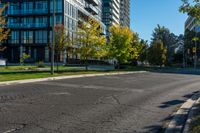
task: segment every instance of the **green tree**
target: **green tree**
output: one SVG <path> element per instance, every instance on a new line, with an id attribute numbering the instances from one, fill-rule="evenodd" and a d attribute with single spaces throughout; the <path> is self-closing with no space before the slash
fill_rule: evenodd
<path id="1" fill-rule="evenodd" d="M 100 25 L 100 23 L 95 20 L 89 17 L 88 22 L 83 22 L 80 27 L 77 33 L 78 37 L 77 36 L 77 41 L 79 44 L 77 51 L 80 55 L 82 60 L 84 60 L 85 64 L 85 67 L 87 71 L 88 69 L 88 59 L 91 58 L 98 58 L 102 57 L 105 53 L 104 48 L 106 43 L 106 39 L 105 36 L 102 35 L 103 31 Z"/>
<path id="2" fill-rule="evenodd" d="M 65 25 L 60 24 L 56 25 L 54 29 L 55 29 L 54 32 L 55 40 L 55 44 L 54 48 L 56 57 L 57 67 L 57 72 L 58 70 L 58 65 L 59 57 L 61 54 L 65 56 L 67 56 L 63 54 L 66 54 L 68 49 L 72 44 L 72 40 L 68 33 L 68 32 L 64 26 Z"/>
<path id="3" fill-rule="evenodd" d="M 167 51 L 167 65 L 170 65 L 172 63 L 173 57 L 175 53 L 175 50 L 178 39 L 177 39 L 178 37 L 172 33 L 171 33 L 169 29 L 163 26 L 158 25 L 154 30 L 152 36 L 152 41 L 154 41 L 161 40 L 163 43 L 164 47 L 166 47 Z"/>
<path id="4" fill-rule="evenodd" d="M 148 41 L 146 41 L 142 39 L 140 42 L 140 44 L 141 48 L 139 52 L 139 56 L 138 61 L 142 62 L 142 63 L 146 61 L 147 61 L 147 57 L 148 47 Z"/>
<path id="5" fill-rule="evenodd" d="M 129 60 L 137 56 L 136 48 L 132 47 L 138 42 L 135 42 L 132 40 L 133 36 L 133 32 L 127 27 L 125 27 L 117 25 L 112 25 L 109 30 L 111 34 L 110 38 L 109 39 L 109 57 L 112 59 L 116 59 L 118 63 L 118 69 L 120 68 L 120 64 L 123 63 L 127 63 L 128 61 Z"/>
<path id="6" fill-rule="evenodd" d="M 6 4 L 2 7 L 0 7 L 0 46 L 4 40 L 8 39 L 8 36 L 10 32 L 10 30 L 6 28 L 7 23 L 6 20 L 6 16 L 3 14 L 5 9 L 8 7 L 8 3 Z"/>
<path id="7" fill-rule="evenodd" d="M 200 38 L 200 33 L 195 33 L 197 32 L 193 31 L 186 30 L 184 36 L 184 48 L 185 58 L 187 65 L 192 65 L 194 53 L 192 49 L 193 49 L 194 46 L 195 48 L 195 42 L 194 40 L 195 38 Z M 199 45 L 197 45 L 197 49 L 198 51 L 200 50 L 200 46 Z M 199 44 L 200 42 L 198 39 L 197 39 L 197 43 Z"/>
<path id="8" fill-rule="evenodd" d="M 148 50 L 148 60 L 151 65 L 159 65 L 160 67 L 166 64 L 166 48 L 164 46 L 163 42 L 160 40 L 156 40 L 155 42 L 154 40 Z"/>
<path id="9" fill-rule="evenodd" d="M 25 53 L 23 53 L 21 58 L 20 59 L 20 65 L 24 65 L 24 63 L 26 59 L 30 58 L 30 55 Z"/>
<path id="10" fill-rule="evenodd" d="M 178 40 L 176 46 L 175 50 L 175 54 L 173 56 L 173 62 L 172 63 L 177 66 L 177 65 L 180 66 L 185 65 L 181 63 L 186 63 L 182 61 L 186 61 L 183 59 L 184 55 L 183 56 L 184 48 L 184 35 L 180 34 L 177 39 Z"/>
<path id="11" fill-rule="evenodd" d="M 198 20 L 200 20 L 200 0 L 182 0 L 183 3 L 182 4 L 179 9 L 179 11 L 183 13 L 187 13 L 189 17 L 190 16 L 191 16 L 197 19 Z"/>
<path id="12" fill-rule="evenodd" d="M 148 42 L 145 42 L 142 38 L 140 41 L 139 35 L 137 33 L 133 32 L 133 35 L 131 43 L 132 50 L 131 53 L 131 57 L 132 55 L 131 60 L 132 62 L 131 63 L 132 65 L 136 65 L 137 63 L 137 61 L 142 61 L 139 59 L 142 59 L 142 55 L 144 55 L 145 57 L 144 51 L 146 50 L 144 45 L 146 45 L 144 44 Z"/>

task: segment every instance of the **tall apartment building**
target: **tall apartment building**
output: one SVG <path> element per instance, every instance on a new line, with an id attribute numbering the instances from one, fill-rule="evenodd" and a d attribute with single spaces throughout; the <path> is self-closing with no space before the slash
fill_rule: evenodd
<path id="1" fill-rule="evenodd" d="M 53 0 L 10 0 L 9 6 L 5 12 L 7 14 L 8 22 L 7 27 L 11 30 L 11 34 L 8 40 L 3 44 L 7 49 L 1 54 L 5 58 L 10 62 L 19 62 L 20 58 L 24 52 L 30 55 L 29 62 L 35 62 L 40 61 L 49 62 L 51 53 L 49 47 L 52 42 L 52 26 L 53 18 L 52 20 L 53 12 Z M 76 32 L 77 28 L 83 21 L 87 21 L 90 16 L 100 22 L 101 22 L 102 12 L 102 5 L 101 0 L 55 0 L 55 20 L 56 24 L 63 24 L 66 28 L 72 38 L 76 37 Z M 8 0 L 2 0 L 2 4 Z M 73 58 L 79 58 L 75 54 Z M 103 23 L 100 24 L 104 27 Z"/>
<path id="2" fill-rule="evenodd" d="M 190 16 L 189 16 L 186 21 L 185 24 L 185 30 L 195 31 L 200 32 L 200 25 L 195 22 L 195 18 L 194 18 Z"/>
<path id="3" fill-rule="evenodd" d="M 102 8 L 103 6 L 102 13 L 102 19 L 103 23 L 106 25 L 107 31 L 106 29 L 107 34 L 109 33 L 108 30 L 111 25 L 120 24 L 120 0 L 102 0 Z"/>
<path id="4" fill-rule="evenodd" d="M 102 18 L 102 20 L 105 25 L 106 25 L 107 29 L 107 33 L 109 36 L 109 31 L 108 31 L 110 26 L 113 25 L 118 24 L 123 26 L 127 26 L 130 27 L 130 0 L 102 0 L 103 6 L 102 15 L 103 13 Z"/>
<path id="5" fill-rule="evenodd" d="M 126 26 L 130 27 L 130 0 L 121 0 L 120 3 L 120 23 L 122 26 Z"/>

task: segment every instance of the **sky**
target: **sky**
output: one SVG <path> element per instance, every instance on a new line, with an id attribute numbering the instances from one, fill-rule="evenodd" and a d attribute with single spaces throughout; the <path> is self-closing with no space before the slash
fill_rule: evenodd
<path id="1" fill-rule="evenodd" d="M 140 38 L 151 41 L 151 36 L 154 29 L 157 25 L 158 24 L 167 28 L 172 32 L 177 35 L 185 33 L 184 32 L 184 23 L 187 18 L 187 15 L 179 12 L 178 9 L 181 4 L 181 0 L 130 0 L 131 2 L 131 29 L 139 34 Z"/>

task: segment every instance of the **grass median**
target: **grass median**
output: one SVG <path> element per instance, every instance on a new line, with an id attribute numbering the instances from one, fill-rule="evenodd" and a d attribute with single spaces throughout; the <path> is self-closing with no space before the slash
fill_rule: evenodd
<path id="1" fill-rule="evenodd" d="M 51 75 L 50 72 L 50 68 L 51 67 L 47 66 L 41 69 L 36 66 L 10 66 L 6 67 L 0 67 L 0 82 L 8 81 L 21 80 L 28 79 L 45 78 L 49 77 L 66 76 L 74 75 L 89 74 L 93 74 L 110 73 L 121 72 L 134 71 L 138 71 L 145 70 L 144 68 L 140 67 L 133 67 L 125 69 L 119 70 L 106 69 L 109 68 L 104 66 L 103 67 L 103 69 L 101 70 L 98 68 L 102 66 L 99 66 L 95 68 L 94 66 L 90 68 L 91 69 L 87 71 L 86 72 L 84 67 L 80 67 L 64 66 L 59 66 L 59 72 L 56 72 L 56 70 L 54 75 Z"/>
<path id="2" fill-rule="evenodd" d="M 7 81 L 22 80 L 29 79 L 44 78 L 50 77 L 65 76 L 75 75 L 88 74 L 93 74 L 108 73 L 117 72 L 115 71 L 71 71 L 67 72 L 62 72 L 56 73 L 53 75 L 50 74 L 50 72 L 16 72 L 10 73 L 0 74 L 0 82 Z"/>

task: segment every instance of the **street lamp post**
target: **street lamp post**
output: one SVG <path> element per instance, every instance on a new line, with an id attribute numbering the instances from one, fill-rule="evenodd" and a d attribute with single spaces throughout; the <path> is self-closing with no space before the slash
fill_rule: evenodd
<path id="1" fill-rule="evenodd" d="M 54 72 L 54 55 L 55 41 L 54 33 L 55 21 L 55 0 L 53 0 L 53 5 L 52 3 L 53 9 L 53 15 L 52 20 L 53 18 L 52 25 L 52 39 L 51 52 L 51 73 L 53 76 Z"/>
<path id="2" fill-rule="evenodd" d="M 186 61 L 185 56 L 185 49 L 184 42 L 182 43 L 183 47 L 183 68 L 187 67 L 186 66 L 186 62 L 185 59 Z"/>
<path id="3" fill-rule="evenodd" d="M 197 67 L 197 40 L 195 40 L 195 56 L 194 69 L 198 68 Z"/>

